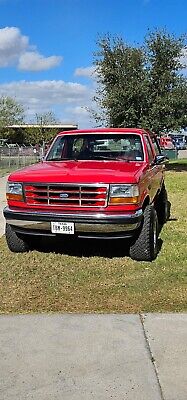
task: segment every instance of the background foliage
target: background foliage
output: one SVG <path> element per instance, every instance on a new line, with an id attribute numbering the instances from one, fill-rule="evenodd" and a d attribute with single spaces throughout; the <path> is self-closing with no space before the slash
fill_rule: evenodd
<path id="1" fill-rule="evenodd" d="M 41 126 L 25 129 L 15 129 L 7 127 L 10 125 L 19 125 L 25 123 L 24 110 L 23 106 L 21 105 L 15 100 L 9 97 L 2 97 L 0 100 L 0 138 L 5 139 L 10 143 L 24 144 L 27 145 L 43 144 L 44 141 L 47 142 L 53 139 L 55 135 L 59 132 L 59 129 L 50 129 L 52 130 L 45 129 L 45 125 L 48 125 L 58 123 L 55 114 L 51 111 L 41 114 L 37 113 L 34 119 L 30 124 L 37 124 Z"/>
<path id="2" fill-rule="evenodd" d="M 98 40 L 98 51 L 95 55 L 94 61 L 96 68 L 96 74 L 98 87 L 96 95 L 94 99 L 97 105 L 99 111 L 92 114 L 98 123 L 116 127 L 143 127 L 154 131 L 157 133 L 170 130 L 183 128 L 187 126 L 187 80 L 183 73 L 183 66 L 181 62 L 183 52 L 186 47 L 184 37 L 177 38 L 165 31 L 157 30 L 153 32 L 149 32 L 143 43 L 142 47 L 133 47 L 126 44 L 121 38 L 117 37 L 112 38 L 108 35 Z"/>

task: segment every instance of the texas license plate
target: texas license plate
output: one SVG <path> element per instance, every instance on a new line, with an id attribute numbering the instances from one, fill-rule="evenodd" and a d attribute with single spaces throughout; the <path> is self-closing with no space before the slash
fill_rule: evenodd
<path id="1" fill-rule="evenodd" d="M 51 229 L 52 233 L 58 234 L 56 233 L 65 234 L 74 234 L 74 223 L 62 222 L 51 222 Z"/>

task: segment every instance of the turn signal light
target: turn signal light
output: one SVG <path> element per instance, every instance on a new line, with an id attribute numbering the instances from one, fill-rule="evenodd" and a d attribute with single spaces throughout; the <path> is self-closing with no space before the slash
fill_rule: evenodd
<path id="1" fill-rule="evenodd" d="M 7 200 L 12 201 L 23 201 L 23 196 L 20 194 L 7 193 L 6 196 Z"/>
<path id="2" fill-rule="evenodd" d="M 139 197 L 137 196 L 133 196 L 135 197 L 111 197 L 110 200 L 109 204 L 111 205 L 128 204 L 134 204 L 138 203 Z"/>

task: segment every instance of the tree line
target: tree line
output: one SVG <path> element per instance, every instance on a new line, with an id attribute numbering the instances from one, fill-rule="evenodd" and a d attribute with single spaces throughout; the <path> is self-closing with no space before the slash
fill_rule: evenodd
<path id="1" fill-rule="evenodd" d="M 40 125 L 40 128 L 31 128 L 17 129 L 9 128 L 10 125 L 18 125 L 25 124 L 25 112 L 24 107 L 20 104 L 14 99 L 8 96 L 2 96 L 0 99 L 0 139 L 6 139 L 9 143 L 14 143 L 30 145 L 41 144 L 45 141 L 50 141 L 54 137 L 58 130 L 54 128 L 50 131 L 45 129 L 45 125 L 54 124 L 59 122 L 56 117 L 52 110 L 42 114 L 36 113 L 33 120 L 30 124 L 36 124 Z"/>

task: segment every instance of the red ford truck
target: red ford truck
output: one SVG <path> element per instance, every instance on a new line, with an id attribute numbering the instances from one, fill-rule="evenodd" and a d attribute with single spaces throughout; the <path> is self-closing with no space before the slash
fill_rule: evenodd
<path id="1" fill-rule="evenodd" d="M 41 162 L 10 174 L 7 184 L 7 206 L 4 210 L 4 216 L 6 220 L 6 238 L 9 249 L 14 252 L 23 252 L 32 248 L 34 238 L 38 239 L 42 236 L 54 236 L 62 239 L 66 236 L 79 238 L 122 239 L 126 240 L 131 258 L 136 260 L 151 261 L 156 258 L 158 250 L 158 226 L 165 223 L 168 217 L 167 200 L 167 194 L 164 183 L 164 173 L 166 158 L 162 155 L 156 137 L 143 129 L 119 128 L 90 129 L 62 132 L 57 135 Z"/>

